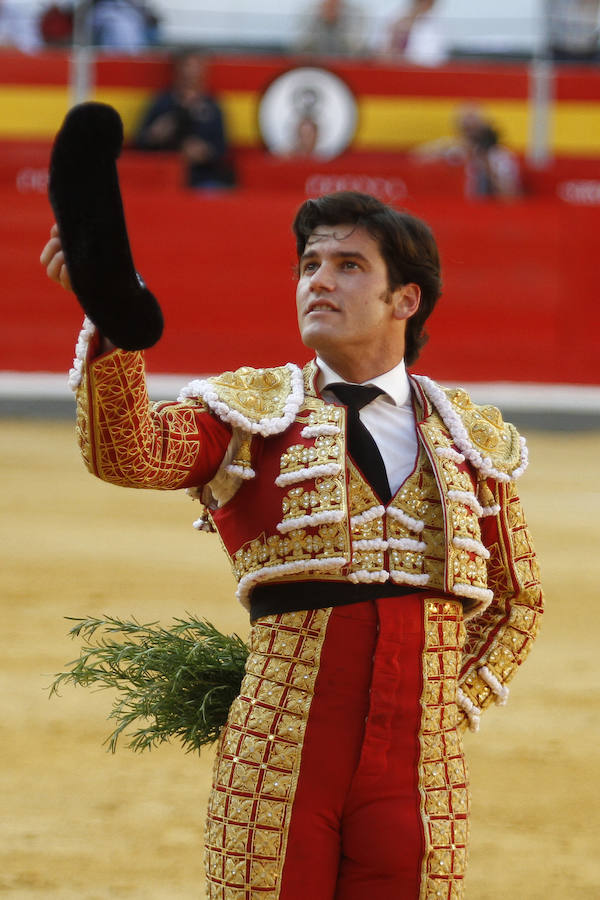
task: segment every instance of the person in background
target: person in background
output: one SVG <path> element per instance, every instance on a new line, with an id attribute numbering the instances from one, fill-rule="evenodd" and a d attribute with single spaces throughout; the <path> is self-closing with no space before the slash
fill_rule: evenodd
<path id="1" fill-rule="evenodd" d="M 22 0 L 0 0 L 0 48 L 14 48 L 23 52 L 33 52 L 41 46 L 42 41 L 34 12 L 23 7 Z"/>
<path id="2" fill-rule="evenodd" d="M 467 155 L 465 161 L 465 195 L 472 198 L 493 197 L 503 199 L 513 199 L 522 193 L 519 163 L 515 154 L 506 147 L 500 144 L 498 132 L 491 125 L 485 125 L 473 135 L 467 147 Z"/>
<path id="3" fill-rule="evenodd" d="M 363 54 L 366 50 L 366 37 L 365 16 L 363 10 L 347 0 L 320 0 L 309 12 L 304 14 L 304 23 L 294 48 L 296 52 L 308 52 L 317 54 L 350 56 Z"/>
<path id="4" fill-rule="evenodd" d="M 406 63 L 425 66 L 439 66 L 448 59 L 448 47 L 435 13 L 437 0 L 410 0 L 408 7 L 400 16 L 397 11 L 392 16 L 385 19 L 379 33 L 374 40 L 375 52 L 385 60 L 397 63 Z"/>
<path id="5" fill-rule="evenodd" d="M 545 0 L 545 9 L 547 33 L 547 44 L 549 56 L 557 62 L 593 62 L 599 60 L 599 24 L 600 0 Z"/>
<path id="6" fill-rule="evenodd" d="M 188 51 L 175 61 L 173 82 L 171 87 L 152 101 L 143 118 L 134 140 L 134 148 L 146 151 L 180 152 L 186 166 L 186 182 L 188 187 L 205 189 L 230 187 L 236 182 L 228 153 L 223 114 L 217 100 L 206 91 L 206 69 L 203 57 L 197 51 Z"/>
<path id="7" fill-rule="evenodd" d="M 128 52 L 135 52 L 157 42 L 158 17 L 140 0 L 92 0 L 91 8 L 89 12 L 90 20 L 91 41 L 94 46 Z"/>
<path id="8" fill-rule="evenodd" d="M 39 21 L 40 32 L 45 44 L 51 46 L 64 46 L 70 44 L 73 38 L 74 24 L 74 3 L 52 3 L 42 10 Z"/>
<path id="9" fill-rule="evenodd" d="M 522 181 L 518 157 L 507 147 L 501 144 L 497 130 L 477 106 L 464 106 L 459 110 L 455 120 L 455 133 L 416 147 L 412 153 L 413 158 L 422 163 L 446 161 L 449 165 L 463 165 L 465 175 L 465 195 L 470 198 L 492 197 L 504 199 L 512 199 L 522 194 Z"/>

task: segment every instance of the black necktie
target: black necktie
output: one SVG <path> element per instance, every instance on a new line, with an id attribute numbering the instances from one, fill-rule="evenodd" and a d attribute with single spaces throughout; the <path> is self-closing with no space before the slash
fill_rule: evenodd
<path id="1" fill-rule="evenodd" d="M 384 463 L 381 454 L 373 437 L 360 418 L 358 411 L 385 392 L 376 386 L 367 386 L 343 383 L 328 384 L 326 389 L 331 391 L 348 409 L 347 423 L 348 447 L 351 455 L 361 470 L 366 479 L 385 505 L 392 498 Z"/>

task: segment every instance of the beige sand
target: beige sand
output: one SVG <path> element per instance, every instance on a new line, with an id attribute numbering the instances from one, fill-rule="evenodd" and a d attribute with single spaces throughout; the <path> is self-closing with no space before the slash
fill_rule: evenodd
<path id="1" fill-rule="evenodd" d="M 3 466 L 2 608 L 3 612 L 1 773 L 0 894 L 15 898 L 186 900 L 203 897 L 202 834 L 212 755 L 196 758 L 171 745 L 140 756 L 123 748 L 112 757 L 100 746 L 108 733 L 109 694 L 67 688 L 59 700 L 46 698 L 51 676 L 78 653 L 63 616 L 112 614 L 167 621 L 190 610 L 206 616 L 223 629 L 247 635 L 246 616 L 233 599 L 233 581 L 214 537 L 192 531 L 195 507 L 185 496 L 125 490 L 102 484 L 86 473 L 79 460 L 70 425 L 2 422 L 0 436 Z M 600 493 L 597 477 L 600 435 L 529 435 L 533 465 L 522 481 L 522 492 L 545 576 L 548 610 L 541 638 L 514 684 L 508 707 L 486 712 L 480 734 L 467 736 L 473 795 L 472 839 L 467 893 L 469 900 L 592 900 L 600 896 L 598 778 L 600 641 L 596 608 L 600 570 Z"/>

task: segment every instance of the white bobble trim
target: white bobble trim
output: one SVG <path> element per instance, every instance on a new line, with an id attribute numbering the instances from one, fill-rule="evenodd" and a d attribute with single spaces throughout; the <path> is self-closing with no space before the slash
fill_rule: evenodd
<path id="1" fill-rule="evenodd" d="M 381 505 L 371 508 L 357 515 L 351 517 L 350 522 L 351 528 L 355 529 L 378 518 L 382 518 L 385 512 L 385 507 Z"/>
<path id="2" fill-rule="evenodd" d="M 249 480 L 253 479 L 256 475 L 255 471 L 249 467 L 244 467 L 232 464 L 225 465 L 225 471 L 234 476 L 236 476 L 244 480 Z"/>
<path id="3" fill-rule="evenodd" d="M 459 549 L 463 549 L 469 552 L 472 552 L 485 559 L 490 559 L 490 554 L 486 547 L 480 542 L 470 538 L 460 537 L 458 536 L 453 538 L 453 545 Z"/>
<path id="4" fill-rule="evenodd" d="M 420 552 L 424 551 L 428 548 L 424 541 L 419 541 L 409 538 L 396 539 L 391 537 L 388 541 L 389 547 L 396 550 Z"/>
<path id="5" fill-rule="evenodd" d="M 435 451 L 438 456 L 450 459 L 455 462 L 459 464 L 465 462 L 465 456 L 461 453 L 457 452 L 454 448 L 450 447 L 437 447 Z"/>
<path id="6" fill-rule="evenodd" d="M 482 517 L 499 515 L 498 514 L 501 508 L 499 504 L 495 504 L 487 507 L 482 507 L 481 517 Z"/>
<path id="7" fill-rule="evenodd" d="M 275 479 L 275 483 L 278 487 L 282 487 L 310 479 L 315 479 L 318 477 L 332 477 L 338 475 L 341 471 L 341 466 L 336 463 L 325 464 L 307 467 L 281 474 Z"/>
<path id="8" fill-rule="evenodd" d="M 475 495 L 471 492 L 454 490 L 450 490 L 447 495 L 450 500 L 457 502 L 469 507 L 480 518 L 483 514 L 483 509 L 480 504 Z"/>
<path id="9" fill-rule="evenodd" d="M 372 539 L 361 539 L 353 542 L 352 546 L 354 551 L 386 551 L 388 548 L 388 541 L 378 538 Z"/>
<path id="10" fill-rule="evenodd" d="M 474 704 L 460 688 L 457 689 L 457 704 L 466 713 L 469 723 L 469 727 L 472 732 L 479 732 L 481 709 Z"/>
<path id="11" fill-rule="evenodd" d="M 452 592 L 458 596 L 461 596 L 477 600 L 484 604 L 483 607 L 479 612 L 481 612 L 489 606 L 494 596 L 492 590 L 477 587 L 466 583 L 456 583 L 451 587 Z"/>
<path id="12" fill-rule="evenodd" d="M 425 526 L 425 521 L 415 519 L 396 507 L 389 507 L 387 510 L 387 515 L 401 522 L 404 526 L 417 533 L 422 532 Z"/>
<path id="13" fill-rule="evenodd" d="M 324 559 L 312 560 L 299 560 L 263 567 L 245 575 L 240 579 L 236 593 L 237 598 L 245 608 L 249 610 L 249 594 L 256 583 L 276 580 L 282 576 L 297 574 L 311 574 L 315 572 L 339 571 L 348 561 L 343 557 L 329 557 Z"/>
<path id="14" fill-rule="evenodd" d="M 456 445 L 467 460 L 480 470 L 485 477 L 491 476 L 498 481 L 508 482 L 518 478 L 526 469 L 528 462 L 528 457 L 525 439 L 520 436 L 521 456 L 520 465 L 509 475 L 496 469 L 489 457 L 483 457 L 474 447 L 461 419 L 442 389 L 428 377 L 419 375 L 414 377 L 437 409 L 450 432 Z"/>
<path id="15" fill-rule="evenodd" d="M 381 570 L 377 571 L 359 570 L 359 571 L 351 573 L 348 577 L 351 582 L 356 583 L 382 583 L 387 582 L 390 576 L 388 572 Z"/>
<path id="16" fill-rule="evenodd" d="M 219 398 L 213 384 L 207 380 L 193 380 L 182 389 L 178 397 L 178 402 L 182 402 L 187 399 L 198 398 L 204 401 L 221 420 L 253 434 L 259 434 L 264 437 L 284 432 L 292 423 L 301 405 L 304 398 L 303 376 L 301 371 L 295 364 L 287 363 L 286 367 L 291 375 L 291 391 L 287 401 L 284 406 L 283 416 L 278 417 L 264 418 L 257 422 L 252 421 L 238 411 L 231 408 Z"/>
<path id="17" fill-rule="evenodd" d="M 305 438 L 315 438 L 321 436 L 334 436 L 340 433 L 340 429 L 338 426 L 331 424 L 323 424 L 319 425 L 310 425 L 303 428 L 300 435 Z"/>
<path id="18" fill-rule="evenodd" d="M 89 344 L 96 331 L 96 326 L 86 315 L 75 348 L 75 357 L 72 368 L 70 369 L 68 379 L 68 384 L 72 391 L 76 391 L 81 383 L 83 375 L 83 366 L 87 356 Z"/>
<path id="19" fill-rule="evenodd" d="M 392 570 L 390 574 L 392 581 L 399 584 L 404 583 L 419 586 L 425 586 L 429 581 L 430 577 L 428 573 L 417 574 L 405 572 L 401 570 Z"/>
<path id="20" fill-rule="evenodd" d="M 309 528 L 324 524 L 337 523 L 343 520 L 345 516 L 344 511 L 324 511 L 298 517 L 286 519 L 282 522 L 277 524 L 277 530 L 281 533 L 285 533 L 302 528 Z"/>
<path id="21" fill-rule="evenodd" d="M 491 672 L 487 666 L 483 666 L 477 670 L 482 679 L 491 689 L 496 696 L 495 704 L 503 706 L 506 704 L 509 694 L 509 688 L 506 686 L 501 684 L 497 677 Z"/>

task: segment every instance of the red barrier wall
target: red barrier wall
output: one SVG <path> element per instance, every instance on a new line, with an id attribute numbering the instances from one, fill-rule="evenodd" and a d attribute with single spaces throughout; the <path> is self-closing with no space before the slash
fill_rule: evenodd
<path id="1" fill-rule="evenodd" d="M 599 383 L 600 315 L 597 295 L 599 206 L 574 206 L 555 197 L 530 198 L 510 204 L 469 203 L 460 196 L 422 193 L 420 197 L 408 196 L 405 206 L 428 221 L 437 235 L 444 266 L 444 295 L 430 326 L 431 340 L 418 367 L 441 379 Z M 292 267 L 294 260 L 290 221 L 305 192 L 299 189 L 273 190 L 246 188 L 224 195 L 191 194 L 173 187 L 179 175 L 176 161 L 168 160 L 152 169 L 126 157 L 122 169 L 124 197 L 136 264 L 165 309 L 166 329 L 162 342 L 147 353 L 151 372 L 204 373 L 247 364 L 260 365 L 308 358 L 296 335 Z M 3 283 L 0 369 L 59 372 L 68 368 L 80 317 L 74 298 L 47 282 L 37 259 L 52 219 L 42 185 L 26 185 L 0 179 L 0 269 Z M 40 165 L 48 149 L 38 148 Z"/>

